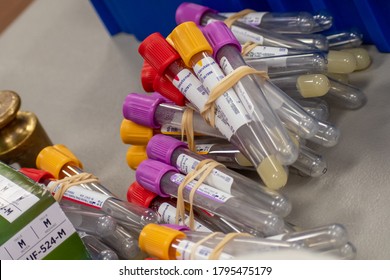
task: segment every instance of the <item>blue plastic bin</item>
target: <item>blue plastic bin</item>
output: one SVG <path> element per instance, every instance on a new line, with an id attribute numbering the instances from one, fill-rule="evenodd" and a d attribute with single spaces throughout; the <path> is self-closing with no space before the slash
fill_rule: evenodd
<path id="1" fill-rule="evenodd" d="M 315 13 L 321 11 L 326 11 L 334 16 L 334 25 L 330 31 L 334 32 L 339 31 L 344 31 L 352 28 L 356 28 L 363 33 L 365 44 L 375 44 L 380 52 L 390 52 L 390 0 L 290 0 L 222 0 L 186 1 L 172 0 L 168 1 L 154 0 L 139 1 L 127 0 L 90 0 L 95 9 L 109 32 L 112 35 L 122 32 L 132 34 L 140 41 L 152 33 L 159 32 L 166 37 L 176 25 L 175 20 L 175 12 L 177 7 L 183 2 L 191 2 L 203 5 L 222 12 L 235 12 L 246 8 L 250 8 L 259 11 L 283 12 L 304 11 Z"/>

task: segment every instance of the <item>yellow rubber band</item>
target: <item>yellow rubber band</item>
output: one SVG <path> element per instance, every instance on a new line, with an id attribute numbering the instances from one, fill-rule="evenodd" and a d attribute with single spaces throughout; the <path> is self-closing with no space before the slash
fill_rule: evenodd
<path id="1" fill-rule="evenodd" d="M 235 233 L 228 233 L 217 245 L 210 254 L 208 258 L 210 260 L 218 260 L 223 250 L 227 244 L 235 238 L 241 236 L 249 237 L 253 236 L 247 233 L 239 233 L 233 232 Z"/>
<path id="2" fill-rule="evenodd" d="M 230 29 L 231 27 L 231 26 L 234 22 L 250 13 L 256 12 L 256 11 L 249 9 L 245 9 L 232 15 L 224 20 L 224 22 Z"/>
<path id="3" fill-rule="evenodd" d="M 66 177 L 60 180 L 55 181 L 57 183 L 52 185 L 49 189 L 50 192 L 53 193 L 55 188 L 56 189 L 59 185 L 59 189 L 53 194 L 53 196 L 56 201 L 60 201 L 65 193 L 69 188 L 73 186 L 82 184 L 98 182 L 98 178 L 91 174 L 87 173 L 81 173 L 70 177 Z"/>
<path id="4" fill-rule="evenodd" d="M 185 135 L 188 144 L 188 148 L 192 151 L 196 151 L 196 149 L 194 139 L 193 119 L 193 116 L 194 110 L 190 108 L 186 108 L 183 114 L 181 125 L 181 141 L 184 141 L 184 137 Z"/>
<path id="5" fill-rule="evenodd" d="M 207 123 L 208 123 L 213 127 L 215 127 L 215 101 L 222 95 L 240 81 L 241 78 L 248 75 L 255 74 L 260 76 L 266 79 L 269 79 L 268 75 L 266 71 L 260 71 L 253 68 L 249 66 L 245 65 L 246 66 L 241 66 L 237 68 L 232 72 L 219 81 L 217 85 L 212 88 L 209 94 L 208 100 L 206 102 L 203 109 L 200 113 Z"/>
<path id="6" fill-rule="evenodd" d="M 178 224 L 180 220 L 185 226 L 185 207 L 184 194 L 183 194 L 185 186 L 189 183 L 194 180 L 199 176 L 201 176 L 196 183 L 191 189 L 189 196 L 189 203 L 190 207 L 189 214 L 189 226 L 193 231 L 194 227 L 193 200 L 197 189 L 199 188 L 206 178 L 212 171 L 215 167 L 220 165 L 223 166 L 222 164 L 211 159 L 205 159 L 199 163 L 195 169 L 187 174 L 184 179 L 178 187 L 177 198 L 176 216 L 175 223 Z"/>
<path id="7" fill-rule="evenodd" d="M 197 248 L 208 240 L 214 237 L 219 234 L 221 234 L 221 232 L 214 232 L 212 233 L 211 233 L 194 244 L 191 249 L 190 256 L 190 260 L 195 260 L 196 258 L 196 252 Z"/>
<path id="8" fill-rule="evenodd" d="M 242 56 L 245 56 L 256 47 L 260 45 L 258 43 L 250 42 L 251 41 L 247 42 L 242 46 L 242 48 L 241 52 Z"/>

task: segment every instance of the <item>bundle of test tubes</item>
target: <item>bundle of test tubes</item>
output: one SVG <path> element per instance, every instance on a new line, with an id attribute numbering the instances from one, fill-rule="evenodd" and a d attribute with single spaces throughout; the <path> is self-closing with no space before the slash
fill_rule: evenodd
<path id="1" fill-rule="evenodd" d="M 362 37 L 356 30 L 324 35 L 332 25 L 332 17 L 324 14 L 312 15 L 306 12 L 279 14 L 245 11 L 235 14 L 223 13 L 194 3 L 182 3 L 176 11 L 177 27 L 165 38 L 159 33 L 152 34 L 139 45 L 139 53 L 144 59 L 141 75 L 142 86 L 146 93 L 129 93 L 123 104 L 123 120 L 120 131 L 123 142 L 130 145 L 127 155 L 127 163 L 136 173 L 136 180 L 129 189 L 129 200 L 156 210 L 162 218 L 162 222 L 190 226 L 191 230 L 218 232 L 245 232 L 253 237 L 269 239 L 273 236 L 304 235 L 310 231 L 290 224 L 287 219 L 292 207 L 287 197 L 281 194 L 281 189 L 288 184 L 288 173 L 320 178 L 327 171 L 327 161 L 315 149 L 319 146 L 330 148 L 337 144 L 340 134 L 339 128 L 328 121 L 330 106 L 348 110 L 360 109 L 367 101 L 363 92 L 349 83 L 349 74 L 366 69 L 370 64 L 370 57 L 362 46 Z M 332 252 L 336 258 L 354 258 L 355 248 L 348 240 L 345 228 L 338 223 L 313 229 L 313 236 L 317 236 L 316 230 L 320 228 L 330 236 L 338 236 L 332 241 L 324 241 L 325 246 L 320 248 L 321 241 L 306 239 L 301 245 L 319 252 Z M 187 216 L 178 216 L 177 206 L 184 200 L 190 211 Z M 207 175 L 200 173 L 188 180 L 189 176 L 202 167 L 216 163 Z M 250 178 L 243 175 L 246 170 L 252 171 Z M 197 257 L 193 251 L 190 258 Z M 162 254 L 154 253 L 160 259 Z M 190 219 L 194 214 L 195 222 Z"/>

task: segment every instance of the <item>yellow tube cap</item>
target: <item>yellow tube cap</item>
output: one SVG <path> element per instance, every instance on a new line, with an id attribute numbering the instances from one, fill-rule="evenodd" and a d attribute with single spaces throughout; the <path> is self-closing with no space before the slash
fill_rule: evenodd
<path id="1" fill-rule="evenodd" d="M 60 173 L 65 165 L 73 165 L 82 168 L 82 164 L 66 146 L 60 144 L 53 146 L 49 146 L 41 150 L 36 159 L 36 166 L 40 169 L 46 171 L 50 173 L 57 179 L 61 179 Z"/>
<path id="2" fill-rule="evenodd" d="M 125 119 L 123 119 L 123 120 L 120 127 L 120 134 L 122 141 L 126 144 L 142 146 L 146 146 L 149 141 L 153 136 L 153 130 L 152 128 L 140 125 L 132 121 Z"/>
<path id="3" fill-rule="evenodd" d="M 162 260 L 176 260 L 175 248 L 172 248 L 172 243 L 177 239 L 183 239 L 187 236 L 183 232 L 166 227 L 160 225 L 154 224 L 147 224 L 143 229 L 140 234 L 139 239 L 139 246 L 141 250 L 152 256 Z"/>
<path id="4" fill-rule="evenodd" d="M 333 51 L 333 50 L 328 52 L 328 72 L 335 73 L 351 73 L 356 70 L 357 66 L 357 62 L 355 57 L 356 56 L 351 53 L 343 51 Z"/>
<path id="5" fill-rule="evenodd" d="M 185 64 L 189 67 L 191 67 L 190 61 L 193 56 L 198 53 L 206 51 L 207 52 L 212 53 L 212 48 L 205 37 L 201 31 L 194 22 L 184 22 L 176 27 L 168 37 L 172 42 L 175 48 L 182 58 Z"/>
<path id="6" fill-rule="evenodd" d="M 146 146 L 131 146 L 130 148 L 129 146 L 126 156 L 126 160 L 128 165 L 131 169 L 136 170 L 141 162 L 147 159 Z"/>
<path id="7" fill-rule="evenodd" d="M 324 95 L 328 92 L 330 88 L 330 84 L 329 80 L 325 75 L 319 74 L 309 74 L 307 75 L 302 75 L 297 78 L 296 86 L 302 96 L 302 97 L 306 98 L 319 97 Z"/>

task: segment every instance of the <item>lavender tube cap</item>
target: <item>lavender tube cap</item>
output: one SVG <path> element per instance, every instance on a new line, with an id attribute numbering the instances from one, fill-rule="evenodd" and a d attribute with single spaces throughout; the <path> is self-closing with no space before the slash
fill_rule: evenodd
<path id="1" fill-rule="evenodd" d="M 155 121 L 154 115 L 157 108 L 160 103 L 165 103 L 165 99 L 157 95 L 150 96 L 145 94 L 131 93 L 125 98 L 122 109 L 124 118 L 132 121 L 140 125 L 141 125 L 153 128 L 160 128 L 160 124 Z"/>
<path id="2" fill-rule="evenodd" d="M 161 181 L 164 175 L 168 172 L 173 172 L 178 173 L 177 169 L 164 163 L 155 160 L 149 159 L 145 159 L 147 160 L 142 161 L 138 167 L 136 171 L 136 181 L 143 187 L 148 190 L 157 194 L 162 197 L 168 197 L 171 195 L 164 193 L 161 189 Z"/>
<path id="3" fill-rule="evenodd" d="M 171 165 L 171 158 L 174 151 L 179 147 L 188 148 L 187 144 L 176 139 L 170 136 L 165 135 L 161 134 L 157 134 L 152 137 L 149 141 L 147 145 L 146 151 L 149 159 L 157 160 L 166 164 Z"/>
<path id="4" fill-rule="evenodd" d="M 219 50 L 223 47 L 227 45 L 231 45 L 237 48 L 238 51 L 241 52 L 241 45 L 232 32 L 226 25 L 224 22 L 219 21 L 215 21 L 205 26 L 202 30 L 203 33 L 213 49 L 213 54 L 214 58 L 216 58 Z"/>
<path id="5" fill-rule="evenodd" d="M 176 11 L 175 18 L 177 24 L 180 24 L 184 22 L 191 21 L 195 22 L 197 25 L 201 25 L 201 20 L 204 14 L 207 13 L 218 13 L 218 11 L 209 8 L 205 6 L 200 5 L 193 3 L 183 2 L 185 3 L 180 4 L 177 9 Z"/>

